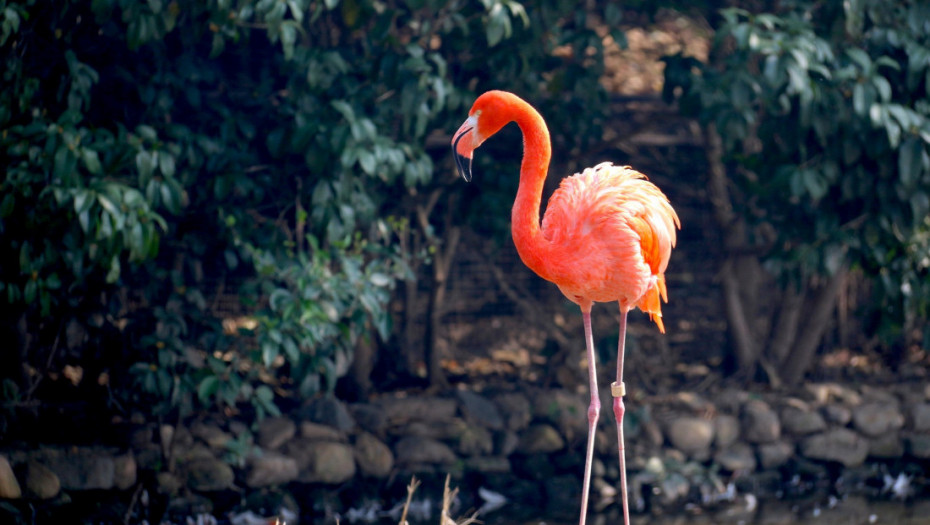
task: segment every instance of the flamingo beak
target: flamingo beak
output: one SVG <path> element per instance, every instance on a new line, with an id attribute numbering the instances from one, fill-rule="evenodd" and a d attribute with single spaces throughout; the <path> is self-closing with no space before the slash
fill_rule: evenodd
<path id="1" fill-rule="evenodd" d="M 475 129 L 477 124 L 475 116 L 471 116 L 465 121 L 454 135 L 452 141 L 452 145 L 453 155 L 455 159 L 457 170 L 466 182 L 470 182 L 472 178 L 472 162 L 473 152 L 477 144 Z"/>

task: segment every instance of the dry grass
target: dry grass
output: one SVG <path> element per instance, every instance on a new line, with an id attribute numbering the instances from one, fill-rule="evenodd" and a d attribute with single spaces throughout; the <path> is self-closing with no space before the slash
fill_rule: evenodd
<path id="1" fill-rule="evenodd" d="M 451 506 L 458 492 L 458 488 L 450 488 L 450 476 L 447 475 L 444 486 L 442 506 L 440 516 L 440 525 L 469 525 L 480 522 L 477 518 L 477 512 L 468 517 L 458 521 L 452 518 L 450 512 Z M 408 509 L 413 497 L 414 493 L 421 483 L 414 475 L 407 487 L 407 498 L 398 525 L 409 525 L 407 519 Z"/>

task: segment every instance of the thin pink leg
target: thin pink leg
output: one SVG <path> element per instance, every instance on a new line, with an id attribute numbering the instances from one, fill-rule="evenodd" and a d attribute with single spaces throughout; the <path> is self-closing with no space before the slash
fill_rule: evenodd
<path id="1" fill-rule="evenodd" d="M 617 424 L 621 496 L 624 521 L 624 525 L 629 525 L 629 514 L 625 458 L 625 451 L 623 427 L 623 421 L 625 410 L 623 399 L 625 388 L 623 381 L 623 372 L 625 348 L 625 338 L 628 310 L 621 308 L 619 331 L 619 339 L 617 363 L 617 381 L 611 385 L 611 391 L 613 398 L 613 409 Z"/>
<path id="2" fill-rule="evenodd" d="M 588 411 L 588 430 L 585 471 L 584 475 L 580 517 L 579 525 L 585 525 L 589 496 L 591 472 L 593 460 L 595 429 L 598 419 L 601 406 L 598 394 L 595 357 L 590 314 L 590 306 L 586 309 L 582 306 L 586 343 L 588 366 L 589 384 L 591 399 Z"/>

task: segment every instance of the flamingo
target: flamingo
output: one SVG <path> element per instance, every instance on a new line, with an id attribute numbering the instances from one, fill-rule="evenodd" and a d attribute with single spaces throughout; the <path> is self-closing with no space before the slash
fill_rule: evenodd
<path id="1" fill-rule="evenodd" d="M 548 129 L 542 116 L 528 103 L 512 93 L 495 90 L 482 94 L 474 103 L 465 121 L 453 136 L 452 147 L 458 170 L 465 181 L 471 181 L 473 151 L 510 122 L 516 122 L 523 134 L 524 148 L 518 189 L 511 216 L 512 236 L 520 258 L 537 275 L 557 285 L 561 292 L 581 309 L 585 334 L 590 394 L 586 456 L 581 502 L 580 525 L 585 525 L 589 494 L 595 430 L 600 411 L 590 313 L 594 302 L 618 302 L 620 311 L 616 382 L 610 385 L 617 428 L 622 508 L 625 525 L 629 525 L 629 517 L 623 427 L 625 387 L 623 381 L 624 347 L 628 312 L 636 306 L 645 312 L 664 334 L 660 301 L 668 302 L 664 276 L 680 222 L 667 197 L 642 174 L 626 166 L 621 167 L 605 162 L 563 179 L 550 198 L 541 225 L 539 219 L 542 194 L 551 156 L 551 144 Z"/>

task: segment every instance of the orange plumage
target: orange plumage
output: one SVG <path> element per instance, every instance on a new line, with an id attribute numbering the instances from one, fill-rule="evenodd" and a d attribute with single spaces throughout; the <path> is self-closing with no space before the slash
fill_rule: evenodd
<path id="1" fill-rule="evenodd" d="M 489 91 L 476 99 L 467 119 L 453 136 L 452 145 L 457 167 L 466 181 L 471 181 L 471 163 L 473 152 L 485 140 L 510 122 L 516 122 L 524 136 L 524 152 L 517 195 L 513 205 L 511 226 L 514 243 L 523 262 L 541 277 L 556 284 L 565 296 L 580 306 L 583 316 L 591 398 L 588 413 L 588 436 L 580 524 L 585 525 L 594 441 L 594 430 L 600 411 L 590 314 L 593 302 L 618 302 L 621 311 L 616 382 L 611 385 L 618 435 L 624 524 L 629 524 L 624 452 L 623 424 L 625 388 L 622 381 L 626 321 L 629 310 L 636 306 L 647 313 L 664 334 L 660 302 L 667 301 L 665 274 L 680 222 L 665 195 L 642 174 L 630 168 L 604 163 L 564 179 L 551 197 L 540 226 L 539 215 L 542 193 L 551 155 L 551 146 L 548 128 L 539 113 L 519 97 L 503 91 Z"/>

